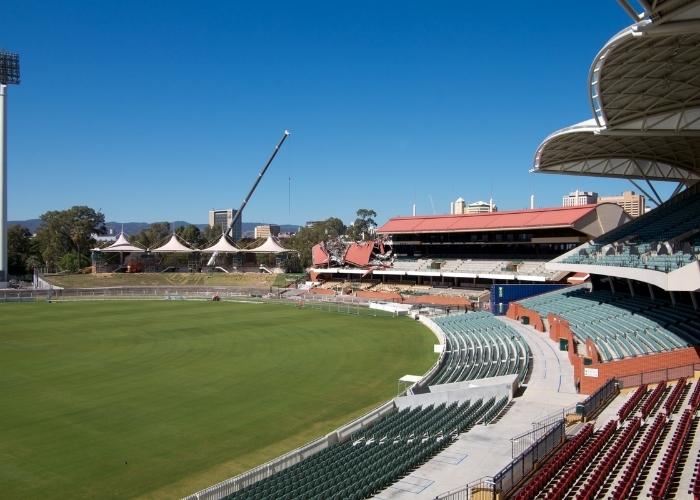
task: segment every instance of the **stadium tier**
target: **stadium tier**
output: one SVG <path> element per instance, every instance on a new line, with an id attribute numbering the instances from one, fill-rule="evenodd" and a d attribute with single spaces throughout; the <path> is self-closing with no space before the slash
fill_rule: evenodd
<path id="1" fill-rule="evenodd" d="M 436 318 L 435 321 L 445 333 L 445 358 L 441 367 L 428 382 L 428 386 L 512 374 L 517 374 L 521 383 L 526 379 L 530 365 L 532 356 L 529 347 L 520 334 L 487 312 L 476 312 Z"/>
<path id="2" fill-rule="evenodd" d="M 700 252 L 700 228 L 697 223 L 700 218 L 700 190 L 695 186 L 675 197 L 649 213 L 610 232 L 595 240 L 592 244 L 586 245 L 574 254 L 559 261 L 563 263 L 642 268 L 665 272 L 669 272 L 696 261 Z"/>
<path id="3" fill-rule="evenodd" d="M 696 487 L 695 474 L 688 480 L 684 469 L 693 467 L 689 460 L 679 460 L 682 454 L 687 454 L 692 445 L 691 432 L 694 427 L 694 416 L 698 408 L 699 383 L 695 381 L 693 390 L 685 378 L 680 378 L 671 389 L 664 380 L 653 389 L 642 386 L 628 395 L 617 416 L 595 432 L 593 424 L 587 424 L 519 487 L 514 497 L 519 500 L 543 498 L 642 498 L 649 496 L 654 499 L 674 497 L 680 498 L 693 491 Z M 672 493 L 672 479 L 676 485 Z"/>
<path id="4" fill-rule="evenodd" d="M 392 413 L 378 421 L 368 429 L 355 434 L 348 441 L 331 446 L 297 464 L 227 497 L 229 499 L 292 499 L 296 498 L 323 499 L 331 498 L 354 499 L 366 498 L 380 491 L 450 444 L 457 434 L 468 431 L 471 427 L 481 422 L 487 422 L 494 418 L 508 402 L 508 398 L 504 397 L 498 401 L 492 398 L 486 402 L 479 400 L 425 407 L 407 408 Z"/>
<path id="5" fill-rule="evenodd" d="M 689 307 L 679 304 L 675 306 L 661 301 L 655 301 L 642 297 L 634 297 L 602 291 L 590 291 L 586 288 L 578 288 L 574 290 L 561 290 L 519 301 L 520 305 L 537 313 L 542 317 L 554 314 L 566 320 L 575 336 L 584 341 L 591 338 L 599 353 L 602 361 L 610 361 L 628 357 L 672 350 L 700 344 L 700 317 L 696 311 Z"/>

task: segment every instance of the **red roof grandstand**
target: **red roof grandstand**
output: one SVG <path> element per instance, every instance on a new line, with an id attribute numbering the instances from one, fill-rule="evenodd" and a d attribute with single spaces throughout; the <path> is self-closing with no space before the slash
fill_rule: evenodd
<path id="1" fill-rule="evenodd" d="M 376 231 L 381 234 L 437 232 L 461 232 L 473 230 L 481 231 L 532 228 L 569 227 L 596 210 L 597 205 L 587 205 L 575 207 L 564 207 L 485 213 L 481 214 L 449 215 L 417 216 L 405 216 L 392 218 Z"/>
<path id="2" fill-rule="evenodd" d="M 330 261 L 330 256 L 325 246 L 325 242 L 320 242 L 312 247 L 312 259 L 314 265 L 319 265 L 328 264 Z"/>

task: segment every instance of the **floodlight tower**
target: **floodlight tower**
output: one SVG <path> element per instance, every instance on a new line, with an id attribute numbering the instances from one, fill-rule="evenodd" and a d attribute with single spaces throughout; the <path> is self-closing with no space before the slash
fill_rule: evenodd
<path id="1" fill-rule="evenodd" d="M 0 289 L 8 286 L 8 246 L 7 207 L 7 101 L 7 93 L 8 85 L 20 83 L 19 68 L 19 55 L 0 50 L 0 162 L 1 166 L 0 179 Z"/>

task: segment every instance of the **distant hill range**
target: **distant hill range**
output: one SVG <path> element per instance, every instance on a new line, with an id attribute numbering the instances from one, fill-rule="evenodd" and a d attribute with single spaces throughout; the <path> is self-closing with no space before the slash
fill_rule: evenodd
<path id="1" fill-rule="evenodd" d="M 112 230 L 113 234 L 118 234 L 123 228 L 124 232 L 130 235 L 136 234 L 150 225 L 150 223 L 142 222 L 106 222 L 107 228 Z M 9 226 L 17 224 L 28 228 L 30 232 L 35 233 L 41 222 L 40 218 L 27 220 L 9 221 Z M 252 237 L 254 233 L 254 228 L 259 225 L 270 224 L 259 222 L 242 222 L 242 229 L 244 237 Z M 280 224 L 280 228 L 282 232 L 297 232 L 300 226 L 287 224 Z M 190 224 L 184 221 L 175 221 L 170 223 L 173 229 Z M 194 224 L 201 229 L 207 228 L 207 224 Z"/>

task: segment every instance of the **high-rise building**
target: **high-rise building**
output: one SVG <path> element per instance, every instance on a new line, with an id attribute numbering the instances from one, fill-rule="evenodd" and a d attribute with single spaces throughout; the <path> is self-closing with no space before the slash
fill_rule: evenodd
<path id="1" fill-rule="evenodd" d="M 453 214 L 462 214 L 466 213 L 466 203 L 464 199 L 460 197 L 456 200 L 457 201 L 451 203 L 451 209 L 450 213 Z"/>
<path id="2" fill-rule="evenodd" d="M 265 225 L 259 225 L 255 227 L 254 232 L 254 236 L 256 239 L 261 238 L 266 238 L 269 236 L 278 236 L 280 232 L 280 226 L 275 224 L 267 224 Z"/>
<path id="3" fill-rule="evenodd" d="M 215 210 L 213 209 L 209 211 L 209 217 L 208 222 L 210 227 L 221 227 L 225 231 L 230 225 L 238 211 L 233 209 Z M 242 213 L 241 216 L 236 222 L 233 228 L 232 235 L 234 241 L 242 239 Z"/>
<path id="4" fill-rule="evenodd" d="M 467 204 L 463 198 L 459 197 L 458 199 L 450 203 L 450 214 L 456 215 L 482 213 L 488 213 L 497 211 L 498 210 L 492 199 L 487 203 L 483 201 L 479 201 Z"/>
<path id="5" fill-rule="evenodd" d="M 493 203 L 493 199 L 488 202 L 480 201 L 468 204 L 466 209 L 466 213 L 470 214 L 489 213 L 497 211 L 497 206 Z"/>
<path id="6" fill-rule="evenodd" d="M 598 203 L 598 193 L 594 192 L 588 192 L 576 190 L 563 197 L 563 202 L 562 206 L 566 207 L 586 205 L 594 204 Z"/>
<path id="7" fill-rule="evenodd" d="M 633 191 L 626 191 L 618 196 L 603 196 L 599 198 L 598 202 L 601 203 L 605 202 L 614 203 L 622 207 L 625 212 L 632 217 L 635 218 L 646 213 L 645 198 L 642 194 L 637 194 Z"/>

